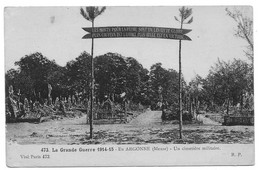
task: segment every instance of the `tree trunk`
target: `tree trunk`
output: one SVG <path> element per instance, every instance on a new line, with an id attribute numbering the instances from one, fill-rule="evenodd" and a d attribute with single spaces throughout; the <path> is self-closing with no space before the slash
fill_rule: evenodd
<path id="1" fill-rule="evenodd" d="M 193 98 L 192 103 L 192 111 L 194 118 L 196 116 L 195 113 L 195 98 Z"/>
<path id="2" fill-rule="evenodd" d="M 192 112 L 191 114 L 192 110 L 192 106 L 191 95 L 189 93 L 189 101 L 188 110 L 190 115 L 192 115 Z"/>
<path id="3" fill-rule="evenodd" d="M 243 102 L 243 93 L 241 93 L 240 107 L 240 113 L 242 113 L 244 103 Z"/>
<path id="4" fill-rule="evenodd" d="M 186 96 L 186 109 L 188 112 L 189 108 L 189 98 L 187 94 Z"/>
<path id="5" fill-rule="evenodd" d="M 227 116 L 229 113 L 229 105 L 230 101 L 229 103 L 229 97 L 227 100 Z"/>
<path id="6" fill-rule="evenodd" d="M 126 122 L 127 118 L 127 114 L 126 103 L 126 99 L 123 100 L 124 108 L 124 119 Z"/>

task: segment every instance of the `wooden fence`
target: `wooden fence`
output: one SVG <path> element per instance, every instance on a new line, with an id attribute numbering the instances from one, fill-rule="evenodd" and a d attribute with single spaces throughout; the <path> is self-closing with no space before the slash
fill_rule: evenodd
<path id="1" fill-rule="evenodd" d="M 228 125 L 226 126 L 233 125 L 254 125 L 254 117 L 252 116 L 232 116 L 226 115 L 228 116 L 224 116 L 224 120 L 223 125 Z"/>

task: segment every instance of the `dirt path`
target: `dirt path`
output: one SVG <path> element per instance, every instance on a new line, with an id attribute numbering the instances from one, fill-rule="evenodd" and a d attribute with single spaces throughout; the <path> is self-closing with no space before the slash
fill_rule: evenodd
<path id="1" fill-rule="evenodd" d="M 157 125 L 161 124 L 162 120 L 161 122 L 161 111 L 148 111 L 146 112 L 142 114 L 141 114 L 131 121 L 130 120 L 129 125 L 136 127 L 151 126 Z"/>
<path id="2" fill-rule="evenodd" d="M 204 125 L 221 125 L 221 123 L 214 121 L 212 119 L 205 117 L 206 116 L 201 114 L 199 115 L 198 115 L 197 119 L 200 121 L 202 121 Z"/>

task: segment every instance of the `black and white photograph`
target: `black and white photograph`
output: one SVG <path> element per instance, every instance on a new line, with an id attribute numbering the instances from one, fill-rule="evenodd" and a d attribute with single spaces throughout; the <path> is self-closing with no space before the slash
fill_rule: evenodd
<path id="1" fill-rule="evenodd" d="M 254 165 L 254 143 L 255 139 L 254 124 L 254 69 L 253 6 L 96 6 L 50 7 L 6 7 L 4 11 L 5 77 L 5 113 L 7 153 L 7 164 L 11 166 L 23 166 L 12 159 L 16 148 L 31 147 L 40 148 L 39 155 L 21 154 L 16 155 L 21 161 L 51 159 L 54 152 L 65 153 L 84 153 L 95 152 L 118 153 L 122 150 L 126 155 L 130 152 L 161 152 L 170 152 L 175 153 L 179 150 L 194 157 L 193 165 L 240 165 L 238 158 L 244 159 L 245 154 L 249 155 L 243 165 Z M 235 151 L 228 152 L 227 157 L 234 158 L 231 163 L 222 161 L 209 163 L 196 162 L 193 152 L 209 151 L 213 154 L 204 154 L 209 159 L 214 159 L 214 152 L 220 153 L 229 146 L 248 147 L 246 153 Z M 128 164 L 115 164 L 115 166 L 132 165 L 147 165 L 148 163 L 133 162 Z M 76 165 L 106 166 L 111 164 L 86 163 Z M 159 164 L 154 165 L 182 165 L 171 162 Z"/>

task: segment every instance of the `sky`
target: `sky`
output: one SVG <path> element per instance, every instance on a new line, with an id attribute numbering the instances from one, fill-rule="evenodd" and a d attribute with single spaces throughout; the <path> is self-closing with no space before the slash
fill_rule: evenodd
<path id="1" fill-rule="evenodd" d="M 21 7 L 15 8 L 5 8 L 5 34 L 5 71 L 15 67 L 13 62 L 21 60 L 20 58 L 35 52 L 40 52 L 50 60 L 55 60 L 58 65 L 65 66 L 67 62 L 73 60 L 77 57 L 84 51 L 90 52 L 91 48 L 91 39 L 81 39 L 86 33 L 81 27 L 90 27 L 92 24 L 81 16 L 79 11 L 80 7 Z M 187 34 L 193 41 L 182 41 L 182 67 L 185 80 L 190 81 L 197 73 L 203 77 L 207 75 L 210 68 L 219 59 L 226 61 L 232 60 L 234 58 L 239 58 L 243 60 L 247 60 L 243 52 L 247 45 L 246 41 L 234 36 L 236 24 L 231 18 L 227 16 L 224 6 L 212 7 L 208 6 L 202 7 L 196 6 L 194 7 L 190 6 L 193 10 L 193 14 L 194 20 L 192 24 L 185 25 L 182 27 L 193 31 Z M 179 44 L 177 40 L 162 39 L 128 38 L 109 38 L 105 39 L 96 39 L 94 49 L 95 56 L 104 54 L 108 52 L 113 52 L 118 53 L 126 57 L 135 57 L 145 68 L 149 69 L 154 64 L 160 62 L 164 68 L 178 70 L 178 66 Z M 95 26 L 99 27 L 112 26 L 140 26 L 163 27 L 179 28 L 180 24 L 174 20 L 174 16 L 179 16 L 179 7 L 117 7 L 109 6 L 104 13 L 95 20 Z M 252 8 L 248 7 L 239 7 L 240 10 L 248 16 L 252 17 Z M 232 10 L 232 6 L 227 7 Z"/>

